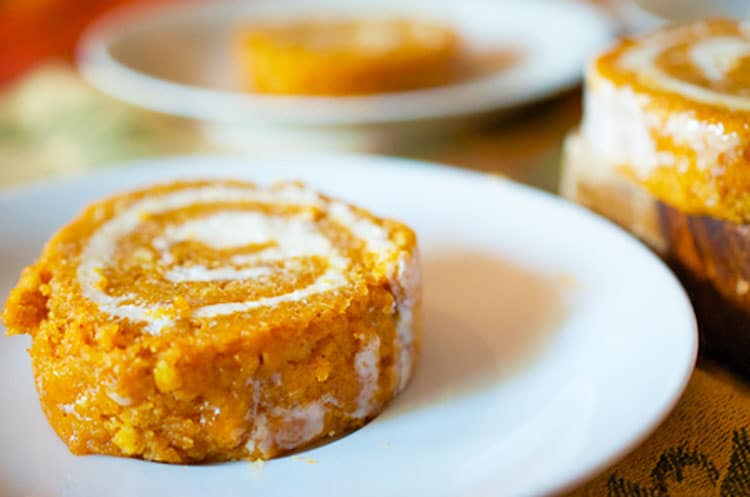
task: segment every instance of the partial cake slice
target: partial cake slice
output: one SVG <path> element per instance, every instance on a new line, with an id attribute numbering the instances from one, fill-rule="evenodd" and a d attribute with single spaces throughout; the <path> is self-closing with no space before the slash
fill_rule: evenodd
<path id="1" fill-rule="evenodd" d="M 586 79 L 585 113 L 580 130 L 567 138 L 561 191 L 567 196 L 615 220 L 646 241 L 672 265 L 690 293 L 701 324 L 702 346 L 750 374 L 750 226 L 750 150 L 750 25 L 728 20 L 711 20 L 688 25 L 668 27 L 642 37 L 624 41 L 597 59 L 589 68 Z"/>

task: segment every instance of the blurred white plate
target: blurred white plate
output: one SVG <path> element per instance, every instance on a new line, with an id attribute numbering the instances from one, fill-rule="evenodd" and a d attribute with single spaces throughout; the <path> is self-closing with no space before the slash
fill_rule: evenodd
<path id="1" fill-rule="evenodd" d="M 324 191 L 351 200 L 384 215 L 402 219 L 417 229 L 423 254 L 425 281 L 425 333 L 422 359 L 413 383 L 384 413 L 362 429 L 328 445 L 256 466 L 243 462 L 187 467 L 100 456 L 73 457 L 51 430 L 39 408 L 24 337 L 0 338 L 0 496 L 145 496 L 178 497 L 233 496 L 390 497 L 537 496 L 569 487 L 608 465 L 642 439 L 664 418 L 682 392 L 694 363 L 697 344 L 696 327 L 688 299 L 671 273 L 649 250 L 615 226 L 585 210 L 553 196 L 489 176 L 414 162 L 362 156 L 332 156 L 258 161 L 211 157 L 144 161 L 141 165 L 0 194 L 0 296 L 11 288 L 21 268 L 34 260 L 48 236 L 90 201 L 126 188 L 179 178 L 228 176 L 266 182 L 284 178 L 301 178 Z"/>
<path id="2" fill-rule="evenodd" d="M 412 121 L 460 116 L 511 108 L 560 92 L 577 84 L 587 60 L 611 41 L 611 30 L 607 18 L 583 2 L 544 0 L 357 0 L 256 0 L 250 2 L 208 3 L 126 11 L 97 23 L 83 39 L 79 48 L 79 66 L 84 76 L 102 91 L 137 105 L 168 113 L 211 121 L 238 124 L 267 123 L 326 126 Z M 345 97 L 273 96 L 241 92 L 236 87 L 228 57 L 230 36 L 238 24 L 255 19 L 315 16 L 362 16 L 396 14 L 443 21 L 455 26 L 473 48 L 479 49 L 512 47 L 520 50 L 520 61 L 508 69 L 468 82 L 418 91 Z"/>

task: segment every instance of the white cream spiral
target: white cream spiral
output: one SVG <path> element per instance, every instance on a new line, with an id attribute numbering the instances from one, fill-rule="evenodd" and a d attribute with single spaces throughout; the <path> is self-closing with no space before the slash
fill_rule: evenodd
<path id="1" fill-rule="evenodd" d="M 686 97 L 695 101 L 711 105 L 719 105 L 738 110 L 750 110 L 750 97 L 718 91 L 711 87 L 686 80 L 665 70 L 657 61 L 658 57 L 668 50 L 683 44 L 689 44 L 687 59 L 702 78 L 712 83 L 716 83 L 728 77 L 742 60 L 750 57 L 750 26 L 746 24 L 737 24 L 737 33 L 713 33 L 709 24 L 701 24 L 663 30 L 648 36 L 635 43 L 622 54 L 619 63 L 622 68 L 636 73 L 640 79 L 656 85 L 662 89 Z"/>
<path id="2" fill-rule="evenodd" d="M 302 209 L 297 213 L 280 216 L 254 210 L 228 209 L 170 226 L 152 242 L 159 255 L 159 263 L 167 269 L 163 277 L 173 283 L 203 281 L 252 280 L 270 277 L 273 273 L 269 263 L 295 257 L 320 256 L 328 260 L 328 269 L 310 284 L 287 293 L 252 300 L 225 302 L 199 307 L 192 312 L 195 318 L 208 318 L 242 312 L 261 307 L 271 307 L 283 302 L 299 301 L 313 295 L 337 289 L 350 283 L 347 271 L 351 263 L 322 233 L 313 221 L 311 211 Z M 215 185 L 199 186 L 146 197 L 135 202 L 104 223 L 90 238 L 82 253 L 77 275 L 83 295 L 97 305 L 100 311 L 115 317 L 145 323 L 145 330 L 155 335 L 174 323 L 173 318 L 159 316 L 160 305 L 138 303 L 137 295 L 112 296 L 99 287 L 101 274 L 113 256 L 119 240 L 135 230 L 146 217 L 203 203 L 227 203 L 248 202 L 318 208 L 327 210 L 329 217 L 363 241 L 367 251 L 378 260 L 388 260 L 398 248 L 389 238 L 389 234 L 384 228 L 343 203 L 325 200 L 313 192 L 296 184 L 289 184 L 279 188 L 267 189 Z M 229 249 L 253 243 L 271 242 L 272 246 L 257 253 L 235 255 L 230 265 L 210 268 L 199 265 L 174 265 L 169 248 L 182 241 L 196 241 L 217 249 Z M 388 271 L 395 279 L 400 271 L 397 262 Z"/>

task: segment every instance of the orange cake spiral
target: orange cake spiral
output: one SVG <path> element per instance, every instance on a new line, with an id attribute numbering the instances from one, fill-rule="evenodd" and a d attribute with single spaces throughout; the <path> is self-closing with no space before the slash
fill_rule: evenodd
<path id="1" fill-rule="evenodd" d="M 622 174 L 643 186 L 656 197 L 687 213 L 711 215 L 724 220 L 750 222 L 750 24 L 726 20 L 710 20 L 682 26 L 672 26 L 638 38 L 623 41 L 612 50 L 598 58 L 589 68 L 586 81 L 585 111 L 580 133 L 569 142 L 568 156 L 595 175 Z"/>
<path id="2" fill-rule="evenodd" d="M 32 335 L 31 359 L 41 404 L 53 428 L 75 454 L 100 453 L 179 463 L 272 457 L 351 430 L 378 414 L 406 385 L 412 373 L 419 344 L 420 276 L 415 234 L 402 223 L 376 218 L 366 211 L 316 193 L 298 183 L 280 183 L 267 188 L 234 181 L 202 181 L 171 184 L 120 195 L 91 206 L 50 240 L 38 261 L 27 269 L 6 303 L 3 318 L 10 332 Z"/>

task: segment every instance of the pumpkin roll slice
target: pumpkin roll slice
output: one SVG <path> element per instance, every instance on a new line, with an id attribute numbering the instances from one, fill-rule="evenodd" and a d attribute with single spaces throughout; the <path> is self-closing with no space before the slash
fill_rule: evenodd
<path id="1" fill-rule="evenodd" d="M 683 26 L 669 27 L 643 37 L 624 41 L 594 62 L 587 72 L 584 116 L 579 136 L 573 139 L 573 147 L 588 149 L 598 173 L 624 175 L 658 198 L 687 213 L 708 215 L 738 222 L 750 222 L 750 58 L 750 25 L 728 20 L 711 20 Z"/>
<path id="2" fill-rule="evenodd" d="M 248 90 L 262 93 L 308 95 L 352 95 L 413 90 L 449 83 L 455 79 L 457 69 L 456 63 L 461 51 L 461 42 L 458 34 L 451 27 L 427 21 L 394 18 L 350 20 L 343 19 L 292 21 L 249 25 L 238 31 L 235 37 L 233 48 L 241 83 Z"/>
<path id="3" fill-rule="evenodd" d="M 32 335 L 30 354 L 42 408 L 54 429 L 74 454 L 97 453 L 175 463 L 271 458 L 353 430 L 378 414 L 409 383 L 419 346 L 420 274 L 415 234 L 400 222 L 377 218 L 366 211 L 316 193 L 296 182 L 264 187 L 228 180 L 168 184 L 117 196 L 90 206 L 49 241 L 38 261 L 25 270 L 6 304 L 3 317 L 9 332 Z"/>
<path id="4" fill-rule="evenodd" d="M 691 296 L 700 323 L 702 348 L 750 375 L 750 235 L 750 79 L 750 24 L 726 20 L 710 20 L 686 25 L 670 26 L 638 38 L 623 41 L 595 61 L 587 70 L 584 114 L 580 129 L 569 136 L 565 145 L 562 192 L 567 196 L 615 220 L 651 245 L 675 270 Z"/>

